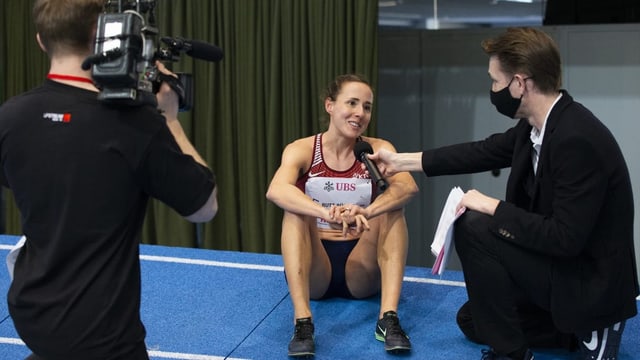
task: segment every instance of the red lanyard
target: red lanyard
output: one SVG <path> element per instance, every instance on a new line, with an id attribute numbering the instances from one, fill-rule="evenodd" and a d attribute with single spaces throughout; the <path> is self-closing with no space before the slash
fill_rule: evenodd
<path id="1" fill-rule="evenodd" d="M 66 80 L 83 82 L 93 84 L 93 80 L 89 78 L 76 76 L 59 74 L 50 73 L 46 75 L 48 79 L 53 79 Z"/>

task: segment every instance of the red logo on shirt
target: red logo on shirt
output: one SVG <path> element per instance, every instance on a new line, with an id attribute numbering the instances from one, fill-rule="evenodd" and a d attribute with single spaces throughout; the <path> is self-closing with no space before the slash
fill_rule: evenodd
<path id="1" fill-rule="evenodd" d="M 44 113 L 42 118 L 48 119 L 54 122 L 60 122 L 69 123 L 71 120 L 71 114 L 69 113 L 59 114 L 61 113 Z"/>
<path id="2" fill-rule="evenodd" d="M 336 182 L 336 190 L 339 191 L 355 191 L 356 189 L 356 185 L 351 183 L 346 183 Z"/>

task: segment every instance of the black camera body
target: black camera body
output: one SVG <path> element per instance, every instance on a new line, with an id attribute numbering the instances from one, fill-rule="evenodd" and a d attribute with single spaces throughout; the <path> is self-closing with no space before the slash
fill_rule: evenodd
<path id="1" fill-rule="evenodd" d="M 180 99 L 180 111 L 190 110 L 192 103 L 192 83 L 190 74 L 178 74 L 178 79 L 160 74 L 155 61 L 178 61 L 181 49 L 168 47 L 162 50 L 155 42 L 159 31 L 155 26 L 155 10 L 156 0 L 108 0 L 105 6 L 105 12 L 98 17 L 94 54 L 86 58 L 82 65 L 86 71 L 91 67 L 93 81 L 99 89 L 98 99 L 116 105 L 134 106 L 147 104 L 158 105 L 155 96 L 162 81 L 166 81 L 176 92 Z M 176 41 L 167 41 L 170 46 Z"/>

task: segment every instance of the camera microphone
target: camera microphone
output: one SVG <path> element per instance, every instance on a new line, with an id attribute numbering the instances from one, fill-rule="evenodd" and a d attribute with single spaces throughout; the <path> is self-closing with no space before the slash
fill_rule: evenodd
<path id="1" fill-rule="evenodd" d="M 356 158 L 360 161 L 365 164 L 370 176 L 373 181 L 381 191 L 385 191 L 388 186 L 388 182 L 383 178 L 380 172 L 375 163 L 366 156 L 366 154 L 373 154 L 373 150 L 371 146 L 368 142 L 362 141 L 357 141 L 354 147 L 354 154 Z"/>
<path id="2" fill-rule="evenodd" d="M 183 51 L 188 55 L 194 58 L 207 61 L 216 62 L 222 60 L 224 56 L 223 50 L 216 46 L 197 40 L 189 40 L 177 37 L 173 38 L 167 37 L 162 37 L 161 40 L 168 45 L 172 50 Z"/>

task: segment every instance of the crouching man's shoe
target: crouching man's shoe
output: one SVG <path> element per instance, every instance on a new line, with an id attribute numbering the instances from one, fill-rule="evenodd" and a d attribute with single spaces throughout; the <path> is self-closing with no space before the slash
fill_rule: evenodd
<path id="1" fill-rule="evenodd" d="M 622 321 L 603 329 L 593 331 L 585 334 L 579 334 L 578 337 L 581 359 L 586 360 L 616 360 L 622 336 L 626 321 Z"/>

